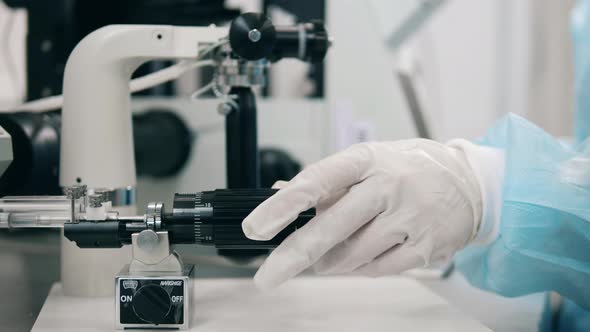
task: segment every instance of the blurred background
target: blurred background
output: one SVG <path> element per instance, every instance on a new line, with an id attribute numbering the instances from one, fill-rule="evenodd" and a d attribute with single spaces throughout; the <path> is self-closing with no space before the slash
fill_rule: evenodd
<path id="1" fill-rule="evenodd" d="M 277 179 L 288 179 L 304 166 L 352 144 L 365 141 L 428 137 L 443 141 L 456 137 L 477 138 L 507 111 L 522 115 L 559 137 L 573 135 L 574 94 L 573 57 L 569 15 L 575 1 L 527 0 L 368 1 L 336 0 L 135 0 L 124 1 L 38 0 L 4 0 L 0 5 L 0 109 L 9 109 L 26 101 L 61 94 L 64 65 L 71 50 L 82 37 L 102 26 L 115 23 L 193 25 L 225 24 L 242 12 L 263 11 L 278 25 L 313 19 L 324 19 L 334 43 L 324 63 L 312 65 L 288 59 L 273 65 L 268 74 L 268 85 L 259 91 L 259 129 L 263 184 L 269 186 Z M 202 70 L 133 96 L 135 151 L 139 176 L 138 191 L 139 207 L 175 192 L 193 192 L 225 187 L 224 118 L 218 114 L 215 98 L 192 100 L 188 96 L 211 78 L 212 72 Z M 29 331 L 53 282 L 59 280 L 59 232 L 50 231 L 0 232 L 0 325 L 16 331 Z M 13 140 L 22 147 L 15 154 L 15 162 L 0 182 L 0 195 L 58 194 L 60 110 L 44 114 L 0 114 L 0 125 L 14 129 Z M 471 289 L 458 274 L 446 281 L 428 279 L 423 282 L 445 298 L 496 331 L 535 331 L 541 308 L 540 295 L 508 300 Z M 181 248 L 186 260 L 198 263 L 197 277 L 252 276 L 260 260 L 219 254 L 209 249 Z M 167 66 L 169 62 L 155 61 L 142 66 L 135 75 L 142 75 Z M 146 148 L 162 150 L 166 158 L 153 158 Z"/>

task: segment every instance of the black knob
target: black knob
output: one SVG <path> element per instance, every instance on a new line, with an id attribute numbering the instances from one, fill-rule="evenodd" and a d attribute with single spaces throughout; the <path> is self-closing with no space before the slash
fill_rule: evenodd
<path id="1" fill-rule="evenodd" d="M 270 188 L 276 181 L 280 180 L 289 181 L 302 170 L 301 164 L 297 161 L 287 152 L 283 150 L 275 148 L 264 148 L 260 150 L 260 170 L 261 178 L 260 182 L 262 188 Z"/>
<path id="2" fill-rule="evenodd" d="M 331 44 L 323 22 L 315 20 L 308 23 L 304 23 L 294 26 L 276 26 L 276 44 L 273 50 L 272 61 L 276 61 L 285 58 L 298 58 L 306 62 L 317 63 L 323 61 Z"/>
<path id="3" fill-rule="evenodd" d="M 153 109 L 133 116 L 133 130 L 136 166 L 138 175 L 149 176 L 160 178 L 173 176 L 179 173 L 188 162 L 196 135 L 192 132 L 183 119 L 171 111 L 162 109 Z"/>
<path id="4" fill-rule="evenodd" d="M 233 20 L 230 26 L 229 35 L 229 39 L 232 50 L 235 54 L 247 60 L 257 60 L 270 57 L 272 54 L 276 39 L 276 33 L 275 28 L 270 20 L 262 14 L 256 13 L 245 13 Z"/>
<path id="5" fill-rule="evenodd" d="M 61 190 L 59 183 L 59 161 L 60 139 L 61 116 L 59 112 L 37 113 L 4 113 L 0 115 L 0 126 L 12 136 L 14 160 L 0 179 L 0 196 L 11 195 L 61 195 Z"/>
<path id="6" fill-rule="evenodd" d="M 155 324 L 163 324 L 167 315 L 168 315 L 171 309 L 171 300 L 167 291 L 160 286 L 151 284 L 142 287 L 134 294 L 132 302 L 133 309 L 138 318 L 148 323 Z"/>

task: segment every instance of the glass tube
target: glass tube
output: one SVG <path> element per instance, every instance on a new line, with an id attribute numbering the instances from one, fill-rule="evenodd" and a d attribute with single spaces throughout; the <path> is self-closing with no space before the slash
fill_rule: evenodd
<path id="1" fill-rule="evenodd" d="M 0 228 L 42 228 L 63 227 L 63 224 L 71 221 L 71 200 L 64 196 L 17 196 L 13 197 L 4 197 L 0 199 Z M 75 210 L 80 212 L 80 203 L 78 200 L 75 205 Z"/>

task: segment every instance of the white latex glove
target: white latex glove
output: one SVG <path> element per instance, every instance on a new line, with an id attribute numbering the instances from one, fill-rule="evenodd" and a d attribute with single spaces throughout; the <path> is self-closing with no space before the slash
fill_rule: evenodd
<path id="1" fill-rule="evenodd" d="M 344 273 L 351 272 L 375 276 L 398 273 L 413 268 L 427 266 L 431 263 L 448 259 L 475 238 L 482 218 L 482 196 L 478 179 L 466 157 L 464 150 L 479 148 L 464 140 L 452 146 L 421 139 L 401 141 L 359 144 L 308 167 L 250 214 L 241 225 L 247 237 L 254 240 L 270 240 L 303 211 L 316 206 L 317 215 L 303 227 L 292 234 L 268 257 L 255 276 L 255 281 L 260 288 L 270 288 L 278 285 L 313 265 L 318 273 Z"/>

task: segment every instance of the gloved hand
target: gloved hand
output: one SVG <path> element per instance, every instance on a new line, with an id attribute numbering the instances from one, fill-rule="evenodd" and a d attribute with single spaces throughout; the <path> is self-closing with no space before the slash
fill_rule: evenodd
<path id="1" fill-rule="evenodd" d="M 317 272 L 326 274 L 351 272 L 375 276 L 399 273 L 408 269 L 426 266 L 433 262 L 449 259 L 456 252 L 468 244 L 476 236 L 482 217 L 482 196 L 478 180 L 465 155 L 464 148 L 477 149 L 475 145 L 463 140 L 453 145 L 445 145 L 429 140 L 414 139 L 402 141 L 359 144 L 308 167 L 250 214 L 241 225 L 247 237 L 254 240 L 270 240 L 303 211 L 316 206 L 317 215 L 306 225 L 289 236 L 267 259 L 255 276 L 255 281 L 260 288 L 270 288 L 278 285 L 313 265 Z"/>

